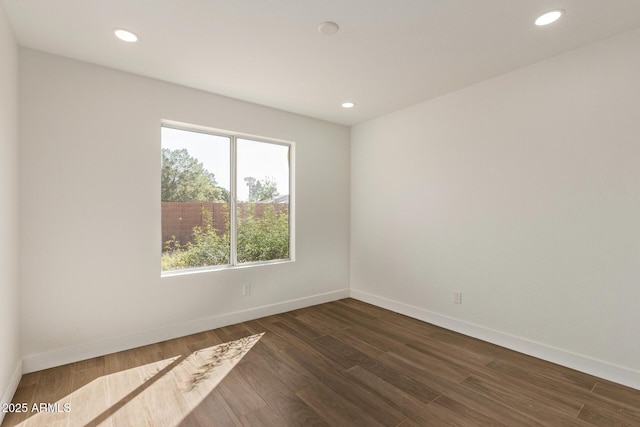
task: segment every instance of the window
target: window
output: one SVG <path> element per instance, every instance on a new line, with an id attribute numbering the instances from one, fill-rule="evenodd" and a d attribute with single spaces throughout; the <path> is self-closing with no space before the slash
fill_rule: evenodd
<path id="1" fill-rule="evenodd" d="M 280 261 L 292 259 L 291 159 L 293 144 L 259 138 L 255 139 L 235 134 L 211 132 L 164 124 L 161 130 L 161 150 L 162 154 L 161 187 L 162 243 L 161 268 L 163 274 L 180 271 Z"/>

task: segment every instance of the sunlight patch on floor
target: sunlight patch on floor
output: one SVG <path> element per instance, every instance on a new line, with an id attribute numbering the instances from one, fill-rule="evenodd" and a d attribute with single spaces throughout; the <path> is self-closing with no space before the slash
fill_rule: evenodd
<path id="1" fill-rule="evenodd" d="M 49 406 L 50 412 L 44 411 L 34 413 L 17 426 L 23 427 L 40 426 L 111 426 L 154 425 L 154 420 L 161 422 L 163 426 L 177 426 L 189 412 L 198 406 L 262 337 L 265 333 L 261 333 L 199 350 L 189 354 L 177 356 L 99 377 Z"/>

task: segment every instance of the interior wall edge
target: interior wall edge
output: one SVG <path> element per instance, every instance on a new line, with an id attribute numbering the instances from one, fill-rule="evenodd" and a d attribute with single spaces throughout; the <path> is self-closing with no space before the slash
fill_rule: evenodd
<path id="1" fill-rule="evenodd" d="M 21 360 L 19 360 L 8 384 L 2 395 L 0 402 L 0 406 L 4 406 L 4 404 L 11 403 L 12 399 L 16 392 L 21 378 L 23 369 L 23 365 Z M 0 424 L 2 423 L 3 419 L 6 414 L 4 411 L 0 411 Z"/>
<path id="2" fill-rule="evenodd" d="M 340 290 L 248 309 L 209 317 L 135 334 L 118 337 L 112 339 L 59 349 L 48 352 L 29 355 L 24 357 L 22 361 L 22 373 L 28 373 L 105 355 L 197 333 L 230 325 L 307 307 L 334 301 L 349 297 L 349 289 Z"/>
<path id="3" fill-rule="evenodd" d="M 519 337 L 436 313 L 408 304 L 352 288 L 349 297 L 407 316 L 456 332 L 494 344 L 531 356 L 626 386 L 640 390 L 640 372 L 627 367 L 623 367 L 534 341 Z"/>

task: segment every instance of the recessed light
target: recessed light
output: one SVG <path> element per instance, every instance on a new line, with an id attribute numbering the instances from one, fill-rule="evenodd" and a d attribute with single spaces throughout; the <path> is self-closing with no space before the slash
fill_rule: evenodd
<path id="1" fill-rule="evenodd" d="M 351 102 L 345 102 L 341 104 L 343 108 L 353 108 L 355 105 L 355 103 Z"/>
<path id="2" fill-rule="evenodd" d="M 328 21 L 321 23 L 318 27 L 318 31 L 323 34 L 326 35 L 332 35 L 338 32 L 339 28 L 338 24 L 335 23 L 335 22 Z"/>
<path id="3" fill-rule="evenodd" d="M 127 42 L 133 43 L 138 41 L 138 36 L 132 32 L 122 29 L 115 29 L 114 32 L 115 36 L 119 38 L 121 40 Z"/>
<path id="4" fill-rule="evenodd" d="M 537 18 L 535 22 L 535 25 L 539 26 L 543 26 L 548 25 L 556 21 L 563 15 L 564 11 L 562 10 L 555 10 L 546 13 Z"/>

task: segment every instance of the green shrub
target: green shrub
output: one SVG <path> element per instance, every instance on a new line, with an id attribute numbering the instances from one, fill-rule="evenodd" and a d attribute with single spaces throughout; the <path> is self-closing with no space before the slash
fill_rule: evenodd
<path id="1" fill-rule="evenodd" d="M 271 260 L 278 259 L 285 259 L 289 258 L 289 231 L 288 216 L 286 212 L 277 213 L 273 205 L 266 205 L 261 218 L 256 218 L 254 205 L 250 205 L 244 215 L 239 218 L 237 237 L 237 255 L 239 263 Z"/>
<path id="2" fill-rule="evenodd" d="M 251 203 L 242 215 L 238 215 L 237 236 L 237 257 L 239 263 L 284 259 L 289 258 L 289 230 L 288 215 L 286 211 L 277 213 L 273 205 L 265 206 L 263 214 L 259 219 L 255 214 L 255 205 Z M 215 227 L 211 213 L 203 209 L 202 213 L 204 226 L 194 226 L 192 234 L 193 238 L 191 242 L 183 244 L 174 239 L 165 243 L 161 261 L 162 271 L 217 265 L 229 264 L 230 242 L 228 213 L 226 217 L 226 232 L 221 235 Z"/>

